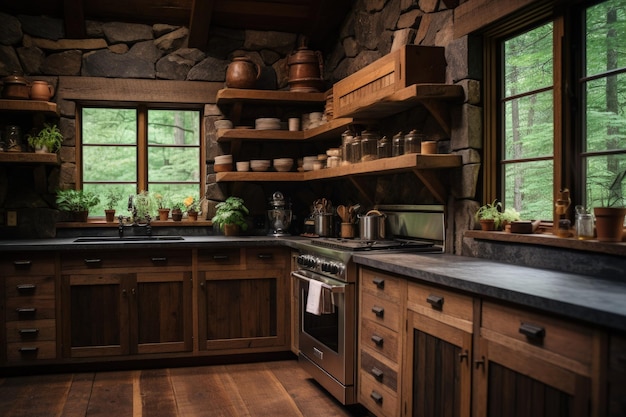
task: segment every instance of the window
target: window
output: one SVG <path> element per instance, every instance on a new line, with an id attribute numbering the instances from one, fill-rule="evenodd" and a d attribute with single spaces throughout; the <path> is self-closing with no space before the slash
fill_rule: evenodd
<path id="1" fill-rule="evenodd" d="M 81 137 L 81 167 L 82 188 L 104 196 L 110 191 L 123 196 L 133 195 L 145 190 L 163 195 L 171 201 L 182 202 L 186 196 L 193 196 L 199 201 L 203 182 L 201 178 L 201 144 L 200 125 L 201 115 L 199 110 L 177 109 L 152 109 L 142 106 L 135 108 L 83 107 L 81 113 L 82 132 Z M 116 208 L 121 213 L 127 210 L 127 199 L 123 198 Z M 104 213 L 104 197 L 99 205 L 91 213 Z"/>
<path id="2" fill-rule="evenodd" d="M 626 0 L 608 0 L 602 2 L 586 3 L 577 9 L 571 6 L 549 13 L 533 11 L 536 15 L 516 16 L 509 24 L 490 29 L 486 39 L 487 56 L 486 79 L 495 80 L 492 86 L 486 85 L 486 96 L 494 106 L 487 109 L 486 130 L 488 136 L 486 154 L 486 200 L 500 198 L 506 207 L 513 207 L 528 219 L 554 220 L 553 210 L 556 192 L 563 187 L 571 190 L 572 205 L 582 204 L 589 209 L 609 203 L 624 205 L 626 157 Z"/>

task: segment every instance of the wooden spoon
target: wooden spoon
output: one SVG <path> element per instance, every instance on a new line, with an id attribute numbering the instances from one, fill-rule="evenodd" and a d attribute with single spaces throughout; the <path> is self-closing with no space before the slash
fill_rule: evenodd
<path id="1" fill-rule="evenodd" d="M 343 223 L 348 223 L 349 221 L 349 216 L 348 209 L 343 205 L 339 205 L 337 208 L 337 213 L 338 215 L 341 219 Z"/>

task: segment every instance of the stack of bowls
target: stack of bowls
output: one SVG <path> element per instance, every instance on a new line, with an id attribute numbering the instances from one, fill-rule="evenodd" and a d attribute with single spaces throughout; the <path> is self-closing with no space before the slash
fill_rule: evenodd
<path id="1" fill-rule="evenodd" d="M 302 166 L 304 171 L 312 171 L 314 168 L 314 163 L 319 160 L 317 156 L 305 156 L 303 159 L 303 164 Z"/>
<path id="2" fill-rule="evenodd" d="M 271 160 L 251 160 L 250 163 L 250 167 L 252 171 L 259 172 L 263 172 L 268 170 L 271 164 Z"/>
<path id="3" fill-rule="evenodd" d="M 290 171 L 293 165 L 293 159 L 291 158 L 278 158 L 273 160 L 273 165 L 276 170 L 277 171 L 282 172 L 286 172 Z"/>
<path id="4" fill-rule="evenodd" d="M 280 119 L 276 118 L 259 118 L 255 120 L 255 129 L 260 130 L 280 130 L 281 126 Z"/>
<path id="5" fill-rule="evenodd" d="M 232 171 L 232 155 L 223 155 L 219 156 L 216 156 L 215 159 L 214 171 L 217 172 L 227 172 Z"/>

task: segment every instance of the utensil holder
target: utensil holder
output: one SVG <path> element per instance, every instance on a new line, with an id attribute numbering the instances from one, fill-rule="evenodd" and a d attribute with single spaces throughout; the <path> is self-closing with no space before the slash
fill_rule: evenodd
<path id="1" fill-rule="evenodd" d="M 340 233 L 342 238 L 354 238 L 355 231 L 354 224 L 352 223 L 346 222 L 342 222 L 341 225 Z"/>

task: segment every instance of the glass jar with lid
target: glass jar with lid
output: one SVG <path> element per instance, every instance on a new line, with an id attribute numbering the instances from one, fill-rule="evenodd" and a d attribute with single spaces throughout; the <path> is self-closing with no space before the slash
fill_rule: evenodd
<path id="1" fill-rule="evenodd" d="M 377 132 L 365 130 L 361 134 L 361 161 L 364 162 L 377 159 L 378 155 L 378 141 L 380 136 Z"/>
<path id="2" fill-rule="evenodd" d="M 347 130 L 341 134 L 342 139 L 342 149 L 343 163 L 345 164 L 352 163 L 352 147 L 353 133 L 348 130 Z"/>
<path id="3" fill-rule="evenodd" d="M 426 136 L 422 133 L 415 129 L 414 129 L 405 135 L 404 140 L 404 154 L 419 153 L 421 152 L 421 142 L 426 139 Z"/>
<path id="4" fill-rule="evenodd" d="M 402 132 L 398 132 L 397 134 L 393 136 L 392 141 L 392 156 L 399 156 L 404 154 L 404 136 Z"/>
<path id="5" fill-rule="evenodd" d="M 391 144 L 387 137 L 383 136 L 382 138 L 378 140 L 377 152 L 378 156 L 378 159 L 391 157 L 392 153 Z"/>
<path id="6" fill-rule="evenodd" d="M 352 139 L 350 149 L 351 147 L 350 155 L 351 153 L 351 163 L 357 163 L 361 162 L 361 136 L 357 135 L 355 135 Z"/>

